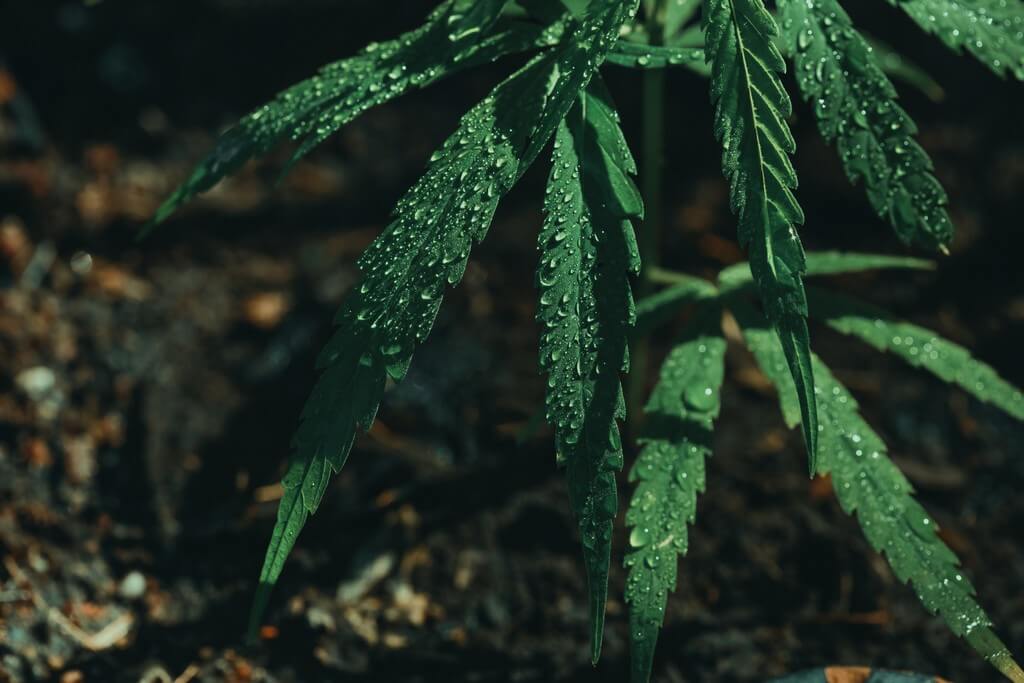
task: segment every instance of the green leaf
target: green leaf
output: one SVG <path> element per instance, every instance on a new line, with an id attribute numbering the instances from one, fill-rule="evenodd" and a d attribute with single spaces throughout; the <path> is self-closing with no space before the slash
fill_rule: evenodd
<path id="1" fill-rule="evenodd" d="M 615 472 L 622 467 L 623 455 L 617 420 L 626 417 L 619 372 L 628 369 L 627 339 L 636 316 L 628 276 L 639 272 L 639 256 L 630 219 L 642 217 L 642 201 L 630 176 L 637 172 L 618 124 L 618 116 L 604 87 L 596 79 L 557 129 L 545 202 L 546 217 L 539 238 L 540 260 L 537 278 L 540 298 L 536 316 L 543 327 L 540 343 L 540 365 L 549 375 L 546 408 L 547 420 L 554 426 L 558 461 L 566 467 L 570 501 L 578 520 L 589 587 L 592 633 L 592 658 L 595 663 L 600 655 L 610 559 L 612 529 L 617 507 Z"/>
<path id="2" fill-rule="evenodd" d="M 425 87 L 463 69 L 492 61 L 506 54 L 527 50 L 535 45 L 557 41 L 561 25 L 545 27 L 521 23 L 499 30 L 492 30 L 504 3 L 496 0 L 450 1 L 436 10 L 425 25 L 390 41 L 369 45 L 358 55 L 325 66 L 314 76 L 287 89 L 270 102 L 253 111 L 220 137 L 213 150 L 196 168 L 190 177 L 163 203 L 146 229 L 162 222 L 183 204 L 237 170 L 248 160 L 264 154 L 286 137 L 301 142 L 290 164 L 368 109 L 389 101 L 410 90 Z"/>
<path id="3" fill-rule="evenodd" d="M 896 101 L 897 92 L 882 70 L 869 45 L 854 28 L 849 17 L 836 0 L 780 0 L 780 6 L 786 49 L 794 56 L 797 81 L 804 98 L 812 103 L 821 134 L 827 141 L 835 141 L 845 170 L 852 182 L 863 180 L 870 203 L 878 215 L 888 220 L 901 240 L 934 249 L 946 247 L 952 239 L 953 227 L 945 207 L 948 198 L 934 174 L 932 162 L 914 138 L 918 128 Z"/>
<path id="4" fill-rule="evenodd" d="M 941 85 L 923 68 L 888 44 L 873 36 L 862 34 L 870 46 L 872 51 L 876 58 L 880 67 L 886 74 L 915 88 L 934 102 L 941 102 L 945 97 L 945 92 Z"/>
<path id="5" fill-rule="evenodd" d="M 664 21 L 664 34 L 666 38 L 670 39 L 677 35 L 682 28 L 696 15 L 701 6 L 701 0 L 667 0 L 665 4 Z"/>
<path id="6" fill-rule="evenodd" d="M 705 0 L 703 20 L 707 58 L 712 65 L 711 93 L 715 108 L 715 134 L 724 147 L 722 167 L 730 182 L 730 205 L 738 217 L 739 243 L 749 251 L 752 274 L 768 316 L 782 343 L 799 392 L 804 418 L 804 434 L 811 472 L 816 458 L 817 422 L 810 354 L 806 300 L 801 277 L 805 267 L 803 250 L 794 226 L 803 222 L 803 213 L 792 193 L 798 181 L 788 156 L 796 147 L 785 119 L 791 112 L 791 103 L 779 79 L 786 66 L 774 42 L 779 30 L 761 0 Z"/>
<path id="7" fill-rule="evenodd" d="M 992 367 L 972 357 L 968 350 L 939 336 L 935 332 L 907 322 L 894 319 L 892 315 L 865 302 L 836 293 L 813 289 L 809 293 L 810 309 L 813 316 L 822 318 L 833 328 L 842 333 L 857 337 L 878 350 L 893 353 L 911 365 L 927 370 L 945 382 L 957 385 L 979 400 L 996 406 L 1018 419 L 1024 420 L 1024 395 L 1019 389 L 1002 379 Z"/>
<path id="8" fill-rule="evenodd" d="M 966 50 L 1000 76 L 1011 74 L 1018 79 L 1024 79 L 1024 5 L 1018 0 L 888 0 L 890 4 L 901 8 L 924 30 L 935 35 L 950 48 L 956 51 Z"/>
<path id="9" fill-rule="evenodd" d="M 663 622 L 668 593 L 676 588 L 678 557 L 688 550 L 688 525 L 695 520 L 697 495 L 705 489 L 705 458 L 710 456 L 714 421 L 718 415 L 726 344 L 720 329 L 721 308 L 715 303 L 701 311 L 670 352 L 660 371 L 660 377 L 645 411 L 648 417 L 646 434 L 640 440 L 643 448 L 630 473 L 630 482 L 637 482 L 625 520 L 630 529 L 630 548 L 624 564 L 629 569 L 625 597 L 630 606 L 631 676 L 632 683 L 646 683 L 649 679 L 658 633 Z"/>
<path id="10" fill-rule="evenodd" d="M 931 270 L 935 267 L 934 262 L 924 259 L 859 252 L 817 251 L 808 254 L 806 260 L 808 276 L 832 275 L 882 269 L 906 269 Z"/>
<path id="11" fill-rule="evenodd" d="M 710 70 L 705 62 L 705 53 L 703 48 L 692 48 L 657 46 L 620 40 L 609 54 L 607 61 L 612 64 L 635 69 L 658 69 L 674 66 L 683 66 L 703 76 L 710 75 Z"/>
<path id="12" fill-rule="evenodd" d="M 855 514 L 866 537 L 873 547 L 884 555 L 900 582 L 910 582 L 924 605 L 931 613 L 940 615 L 955 634 L 966 639 L 981 655 L 1012 680 L 1024 680 L 1024 676 L 1006 648 L 991 629 L 991 621 L 976 600 L 974 588 L 963 574 L 956 556 L 939 538 L 937 525 L 913 497 L 911 485 L 888 457 L 885 444 L 860 415 L 856 401 L 834 377 L 822 361 L 815 356 L 813 360 L 821 428 L 818 474 L 830 474 L 838 501 L 845 512 Z M 777 341 L 767 330 L 764 320 L 750 308 L 741 305 L 734 310 L 741 325 L 746 342 L 764 373 L 776 385 L 787 421 L 800 420 L 799 411 L 794 409 L 795 386 L 785 368 L 784 354 Z"/>
<path id="13" fill-rule="evenodd" d="M 882 269 L 909 269 L 930 270 L 934 268 L 934 262 L 915 258 L 856 252 L 820 251 L 806 254 L 806 276 L 817 276 L 843 274 Z M 718 281 L 723 288 L 732 289 L 746 285 L 752 281 L 749 264 L 744 262 L 725 268 L 719 275 Z"/>
<path id="14" fill-rule="evenodd" d="M 642 299 L 637 304 L 637 323 L 635 329 L 635 335 L 640 335 L 648 333 L 654 328 L 663 323 L 685 305 L 717 296 L 718 291 L 711 283 L 694 276 Z"/>
<path id="15" fill-rule="evenodd" d="M 371 426 L 387 377 L 401 380 L 409 366 L 415 346 L 429 334 L 446 287 L 462 279 L 472 245 L 484 237 L 498 203 L 536 157 L 606 54 L 622 25 L 635 12 L 635 3 L 603 0 L 557 49 L 535 58 L 464 116 L 459 127 L 432 158 L 427 172 L 399 202 L 392 222 L 359 260 L 365 277 L 337 314 L 338 329 L 317 361 L 322 373 L 305 408 L 293 444 L 293 456 L 283 483 L 285 491 L 261 576 L 250 624 L 255 627 L 299 531 L 324 495 L 330 475 L 343 467 L 357 432 Z"/>

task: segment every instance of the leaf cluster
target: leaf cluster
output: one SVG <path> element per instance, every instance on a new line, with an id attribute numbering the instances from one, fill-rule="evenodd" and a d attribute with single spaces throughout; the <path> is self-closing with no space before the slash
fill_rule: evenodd
<path id="1" fill-rule="evenodd" d="M 796 230 L 804 221 L 792 157 L 796 147 L 787 122 L 793 108 L 784 83 L 789 58 L 802 99 L 809 101 L 823 138 L 834 144 L 850 180 L 862 184 L 872 207 L 907 244 L 943 252 L 954 235 L 944 192 L 888 77 L 900 78 L 937 99 L 942 90 L 926 73 L 883 44 L 860 33 L 837 0 L 776 0 L 774 11 L 760 0 L 445 0 L 414 30 L 324 67 L 248 115 L 220 137 L 213 150 L 159 209 L 149 229 L 247 162 L 289 139 L 295 147 L 289 167 L 366 110 L 475 66 L 502 60 L 516 63 L 507 77 L 465 115 L 397 206 L 390 222 L 358 262 L 363 275 L 336 316 L 337 329 L 318 359 L 319 377 L 301 416 L 250 623 L 255 630 L 297 537 L 346 460 L 359 433 L 371 427 L 388 382 L 402 380 L 419 343 L 429 334 L 446 290 L 461 280 L 474 245 L 485 237 L 499 203 L 546 148 L 552 150 L 537 264 L 540 367 L 547 377 L 545 415 L 554 428 L 557 463 L 565 469 L 569 500 L 578 522 L 588 584 L 593 662 L 599 658 L 624 450 L 618 423 L 626 417 L 620 376 L 629 366 L 629 341 L 686 312 L 687 326 L 668 354 L 647 406 L 647 428 L 629 478 L 635 485 L 626 518 L 631 543 L 626 561 L 634 681 L 647 681 L 659 630 L 705 482 L 728 345 L 721 322 L 739 326 L 743 341 L 776 389 L 786 423 L 802 429 L 811 475 L 830 475 L 838 500 L 901 580 L 911 583 L 925 605 L 1013 681 L 1024 676 L 996 635 L 954 557 L 846 389 L 810 347 L 809 316 L 923 369 L 1018 418 L 1024 418 L 1023 396 L 964 348 L 840 293 L 805 288 L 804 277 L 879 268 L 921 268 L 926 262 L 875 254 L 805 253 Z M 750 261 L 723 270 L 715 283 L 681 274 L 634 305 L 630 281 L 643 272 L 633 226 L 645 216 L 634 163 L 601 71 L 605 64 L 640 70 L 682 67 L 708 79 L 714 124 L 739 242 Z M 966 51 L 998 74 L 1024 78 L 1024 5 L 1018 0 L 887 0 L 953 49 Z"/>

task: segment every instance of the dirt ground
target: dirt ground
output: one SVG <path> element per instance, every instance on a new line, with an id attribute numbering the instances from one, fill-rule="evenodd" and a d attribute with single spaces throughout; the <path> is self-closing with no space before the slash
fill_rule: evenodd
<path id="1" fill-rule="evenodd" d="M 375 427 L 358 444 L 285 569 L 257 645 L 243 642 L 244 622 L 273 520 L 290 434 L 314 378 L 313 357 L 329 332 L 332 313 L 358 276 L 354 263 L 455 121 L 510 65 L 481 70 L 365 114 L 275 185 L 287 148 L 242 171 L 139 244 L 134 233 L 227 123 L 316 67 L 416 24 L 426 3 L 200 0 L 184 3 L 51 1 L 4 6 L 0 18 L 0 681 L 25 682 L 624 681 L 628 660 L 623 569 L 614 562 L 604 658 L 595 670 L 588 662 L 585 586 L 574 528 L 548 430 L 527 429 L 545 389 L 537 370 L 533 275 L 545 166 L 539 163 L 507 199 L 460 287 L 449 294 L 433 334 L 417 354 L 407 381 L 388 392 Z M 999 677 L 925 611 L 867 544 L 821 483 L 807 480 L 799 435 L 787 431 L 747 352 L 732 348 L 709 480 L 659 645 L 656 681 L 751 682 L 832 663 L 918 670 L 963 683 L 995 682 Z M 949 194 L 959 237 L 935 273 L 862 275 L 832 282 L 970 346 L 1018 385 L 1024 384 L 1024 279 L 1020 275 L 1024 174 L 1021 88 L 915 34 L 899 13 L 879 3 L 853 13 L 938 75 L 947 97 L 936 104 L 910 88 L 900 89 Z M 960 557 L 1010 650 L 1024 656 L 1024 426 L 927 376 L 815 326 L 814 345 L 854 392 Z M 707 276 L 740 259 L 711 131 L 706 82 L 675 71 L 670 75 L 665 264 Z M 848 187 L 832 151 L 817 138 L 807 107 L 794 114 L 807 246 L 909 253 L 872 214 L 860 189 Z M 639 140 L 639 88 L 635 75 L 608 68 L 630 139 Z M 653 340 L 662 353 L 673 338 L 670 327 Z M 620 560 L 626 539 L 619 527 L 615 547 Z"/>

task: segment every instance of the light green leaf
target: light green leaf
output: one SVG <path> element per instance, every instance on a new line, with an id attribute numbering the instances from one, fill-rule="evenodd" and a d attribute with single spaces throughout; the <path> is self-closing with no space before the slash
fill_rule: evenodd
<path id="1" fill-rule="evenodd" d="M 617 508 L 615 472 L 622 467 L 623 454 L 617 421 L 626 416 L 619 372 L 628 369 L 627 338 L 636 318 L 628 275 L 639 271 L 639 256 L 630 219 L 642 217 L 642 202 L 631 177 L 637 170 L 618 125 L 618 117 L 604 87 L 595 80 L 559 127 L 555 139 L 552 164 L 544 206 L 546 217 L 539 237 L 540 261 L 537 277 L 540 297 L 536 316 L 543 327 L 540 342 L 540 365 L 549 375 L 545 416 L 554 427 L 558 459 L 566 468 L 570 500 L 578 521 L 589 585 L 592 633 L 592 659 L 596 662 L 600 654 L 610 560 L 612 528 Z"/>
<path id="2" fill-rule="evenodd" d="M 835 141 L 845 170 L 851 181 L 863 180 L 870 203 L 878 215 L 888 220 L 901 240 L 934 249 L 946 247 L 952 239 L 953 227 L 945 207 L 948 198 L 934 174 L 932 162 L 914 138 L 918 128 L 896 101 L 896 91 L 882 70 L 870 47 L 854 28 L 849 17 L 836 0 L 780 0 L 786 50 L 794 57 L 797 81 L 805 99 L 812 103 L 821 134 L 827 141 Z"/>
<path id="3" fill-rule="evenodd" d="M 865 302 L 836 293 L 813 289 L 809 293 L 811 315 L 822 319 L 839 332 L 857 337 L 878 350 L 893 353 L 913 366 L 927 370 L 944 381 L 958 386 L 979 400 L 996 406 L 1018 419 L 1024 420 L 1024 395 L 1019 389 L 1002 379 L 992 367 L 972 357 L 968 350 L 939 336 L 935 332 L 907 322 L 894 319 L 892 315 Z"/>
<path id="4" fill-rule="evenodd" d="M 682 28 L 696 15 L 701 6 L 701 0 L 666 0 L 664 14 L 664 34 L 668 40 L 677 35 Z"/>
<path id="5" fill-rule="evenodd" d="M 301 143 L 290 164 L 295 162 L 315 146 L 367 110 L 391 100 L 410 90 L 422 88 L 461 70 L 492 61 L 506 54 L 524 51 L 536 45 L 557 42 L 564 27 L 558 23 L 545 27 L 519 22 L 499 29 L 496 25 L 504 0 L 449 0 L 434 11 L 426 24 L 393 40 L 368 46 L 358 55 L 325 66 L 314 76 L 287 89 L 270 102 L 253 111 L 220 137 L 211 153 L 199 164 L 190 177 L 159 208 L 147 229 L 163 221 L 183 204 L 206 190 L 253 158 L 264 154 L 281 141 L 289 138 Z"/>
<path id="6" fill-rule="evenodd" d="M 806 254 L 806 277 L 853 273 L 881 269 L 907 269 L 930 270 L 934 268 L 934 263 L 927 260 L 878 254 L 853 252 L 819 251 Z M 719 275 L 718 281 L 723 288 L 732 289 L 746 285 L 752 281 L 749 264 L 744 262 L 725 268 Z"/>
<path id="7" fill-rule="evenodd" d="M 622 23 L 635 11 L 635 3 L 604 0 L 558 49 L 536 57 L 464 116 L 458 129 L 432 158 L 427 172 L 399 202 L 392 222 L 359 260 L 364 280 L 349 297 L 336 318 L 338 329 L 317 361 L 322 373 L 303 411 L 301 422 L 293 441 L 293 456 L 283 483 L 285 491 L 263 569 L 250 623 L 255 627 L 300 529 L 324 496 L 330 475 L 343 467 L 356 434 L 371 425 L 388 376 L 400 380 L 408 368 L 416 345 L 429 334 L 447 286 L 457 283 L 463 275 L 472 245 L 485 236 L 498 202 L 518 180 L 552 134 L 609 49 Z"/>
<path id="8" fill-rule="evenodd" d="M 718 293 L 717 289 L 708 281 L 694 277 L 666 288 L 637 302 L 637 322 L 635 330 L 636 335 L 646 334 L 659 325 L 663 323 L 685 305 L 706 299 L 716 297 Z"/>
<path id="9" fill-rule="evenodd" d="M 830 275 L 882 269 L 903 269 L 932 270 L 935 266 L 934 262 L 924 259 L 859 252 L 817 251 L 808 254 L 806 259 L 807 269 L 807 274 L 811 276 Z"/>
<path id="10" fill-rule="evenodd" d="M 966 50 L 1000 76 L 1011 74 L 1018 79 L 1024 79 L 1024 5 L 1018 0 L 888 0 L 890 4 L 901 8 L 924 30 L 935 35 L 950 48 L 957 51 Z"/>
<path id="11" fill-rule="evenodd" d="M 630 482 L 637 482 L 626 518 L 630 532 L 630 549 L 624 564 L 629 569 L 625 597 L 630 606 L 631 680 L 635 683 L 646 683 L 649 679 L 658 634 L 663 622 L 668 593 L 676 588 L 678 557 L 688 550 L 688 525 L 695 520 L 697 495 L 705 489 L 705 458 L 710 456 L 714 421 L 718 415 L 726 344 L 720 329 L 721 308 L 713 303 L 701 311 L 670 352 L 660 371 L 660 377 L 645 411 L 648 416 L 646 433 L 640 440 L 643 448 L 630 473 Z"/>
<path id="12" fill-rule="evenodd" d="M 856 401 L 832 375 L 828 368 L 815 355 L 814 366 L 821 427 L 818 474 L 830 474 L 838 501 L 845 512 L 855 514 L 866 537 L 873 547 L 883 554 L 901 582 L 910 582 L 924 605 L 931 613 L 940 615 L 955 634 L 962 637 L 984 657 L 1011 680 L 1023 681 L 1024 674 L 1013 660 L 1008 650 L 991 629 L 991 621 L 976 600 L 974 588 L 963 574 L 956 556 L 939 538 L 935 522 L 912 496 L 913 488 L 888 457 L 885 444 L 860 415 Z M 735 310 L 748 346 L 763 371 L 776 386 L 788 420 L 799 419 L 799 412 L 793 409 L 795 388 L 785 366 L 784 353 L 767 329 L 764 320 L 749 307 L 739 305 Z"/>
<path id="13" fill-rule="evenodd" d="M 923 68 L 888 44 L 873 36 L 862 34 L 870 46 L 881 68 L 886 74 L 915 88 L 934 102 L 941 102 L 945 97 L 945 92 L 941 85 Z"/>
<path id="14" fill-rule="evenodd" d="M 724 147 L 722 167 L 730 182 L 730 206 L 737 215 L 740 244 L 749 251 L 752 274 L 768 316 L 783 345 L 799 393 L 804 419 L 804 434 L 812 472 L 816 455 L 817 427 L 805 295 L 801 277 L 805 267 L 803 250 L 794 226 L 803 222 L 803 213 L 792 193 L 798 182 L 789 157 L 796 147 L 785 119 L 791 112 L 791 103 L 779 79 L 786 66 L 774 42 L 779 30 L 761 0 L 705 0 L 703 20 L 707 58 L 712 65 L 711 92 L 715 110 L 715 134 Z"/>
<path id="15" fill-rule="evenodd" d="M 683 66 L 703 76 L 710 75 L 710 69 L 705 61 L 705 53 L 703 48 L 691 48 L 658 46 L 619 40 L 609 55 L 607 61 L 612 64 L 635 69 L 658 69 L 674 66 Z"/>

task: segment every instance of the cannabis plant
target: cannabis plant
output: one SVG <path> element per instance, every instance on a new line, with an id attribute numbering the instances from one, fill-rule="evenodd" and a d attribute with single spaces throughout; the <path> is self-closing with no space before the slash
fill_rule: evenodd
<path id="1" fill-rule="evenodd" d="M 367 109 L 474 66 L 518 54 L 521 66 L 467 112 L 394 211 L 393 220 L 359 260 L 363 275 L 336 317 L 337 329 L 319 358 L 320 376 L 302 413 L 252 616 L 256 626 L 304 522 L 319 506 L 332 476 L 342 468 L 358 433 L 371 425 L 389 380 L 402 380 L 418 345 L 429 333 L 447 287 L 461 281 L 473 245 L 485 236 L 498 204 L 537 158 L 550 149 L 550 169 L 539 236 L 537 273 L 540 367 L 547 375 L 546 411 L 578 525 L 589 592 L 593 661 L 600 653 L 623 449 L 618 426 L 628 406 L 621 383 L 632 341 L 646 363 L 645 333 L 678 315 L 688 323 L 668 355 L 648 402 L 640 452 L 628 478 L 636 484 L 625 520 L 630 529 L 625 597 L 629 605 L 633 681 L 647 681 L 659 630 L 704 480 L 723 376 L 724 328 L 746 344 L 776 389 L 786 423 L 801 427 L 812 475 L 829 475 L 841 508 L 855 514 L 870 544 L 885 555 L 898 579 L 911 584 L 923 603 L 1008 678 L 1024 683 L 1024 674 L 993 630 L 959 564 L 851 396 L 809 346 L 808 316 L 893 354 L 1024 420 L 1024 396 L 961 347 L 841 293 L 804 287 L 804 278 L 871 268 L 926 267 L 923 261 L 867 254 L 804 253 L 796 231 L 805 219 L 795 194 L 794 141 L 787 123 L 792 107 L 783 82 L 788 57 L 801 95 L 811 103 L 822 136 L 834 144 L 850 180 L 862 184 L 872 207 L 910 245 L 943 252 L 953 236 L 944 192 L 886 73 L 896 61 L 857 31 L 838 0 L 712 0 L 645 0 L 599 0 L 445 0 L 421 27 L 324 68 L 242 119 L 159 210 L 154 223 L 285 138 L 297 142 L 292 164 Z M 750 263 L 724 269 L 715 283 L 656 268 L 663 69 L 679 66 L 707 76 L 732 211 Z M 887 0 L 951 48 L 968 52 L 998 74 L 1024 78 L 1024 4 L 1019 0 Z M 607 64 L 644 71 L 644 181 L 649 215 L 634 180 L 637 170 L 600 71 Z M 635 306 L 630 284 L 636 277 L 643 298 Z M 896 72 L 922 83 L 920 73 L 901 69 Z M 633 224 L 645 223 L 639 246 Z"/>

